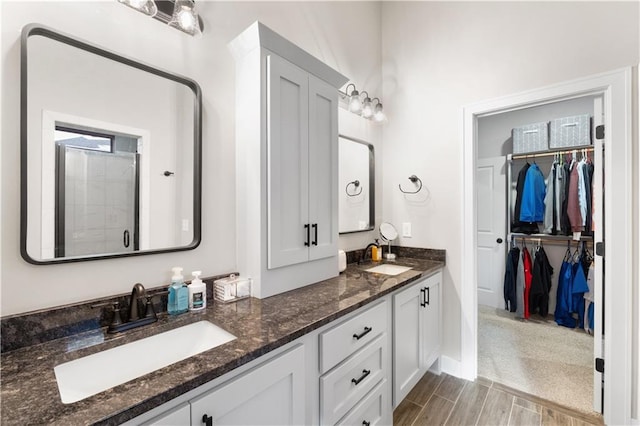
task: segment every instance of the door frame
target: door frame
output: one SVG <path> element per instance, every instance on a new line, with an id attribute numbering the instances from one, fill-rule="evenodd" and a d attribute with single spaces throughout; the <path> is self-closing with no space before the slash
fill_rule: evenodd
<path id="1" fill-rule="evenodd" d="M 460 373 L 463 378 L 473 381 L 477 376 L 477 342 L 478 326 L 477 303 L 477 229 L 476 216 L 477 204 L 475 174 L 477 155 L 477 122 L 480 117 L 536 106 L 583 96 L 602 95 L 604 99 L 606 156 L 604 162 L 604 178 L 607 183 L 607 190 L 604 195 L 604 227 L 607 233 L 606 260 L 604 267 L 604 298 L 605 328 L 604 356 L 606 360 L 606 378 L 604 388 L 604 419 L 606 424 L 629 424 L 631 417 L 632 293 L 632 222 L 632 163 L 632 67 L 621 69 L 500 98 L 479 102 L 463 107 L 462 114 L 463 147 L 462 152 L 462 184 L 463 227 L 460 242 L 462 250 L 461 295 L 461 358 Z"/>

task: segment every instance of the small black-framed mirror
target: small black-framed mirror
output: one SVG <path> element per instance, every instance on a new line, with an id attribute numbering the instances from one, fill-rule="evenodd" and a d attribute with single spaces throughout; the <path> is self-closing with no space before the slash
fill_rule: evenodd
<path id="1" fill-rule="evenodd" d="M 29 24 L 23 28 L 21 42 L 21 255 L 27 262 L 38 265 L 91 260 L 189 250 L 197 247 L 201 239 L 202 111 L 201 89 L 195 81 L 118 54 L 39 24 Z"/>
<path id="2" fill-rule="evenodd" d="M 373 230 L 375 226 L 375 161 L 374 146 L 368 142 L 344 135 L 339 135 L 339 234 L 346 234 L 360 232 L 365 232 Z"/>

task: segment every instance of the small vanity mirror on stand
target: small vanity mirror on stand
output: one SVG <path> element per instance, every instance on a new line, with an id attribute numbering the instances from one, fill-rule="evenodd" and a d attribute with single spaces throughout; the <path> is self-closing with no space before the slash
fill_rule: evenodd
<path id="1" fill-rule="evenodd" d="M 391 252 L 391 242 L 398 237 L 398 233 L 395 227 L 391 223 L 387 222 L 382 222 L 379 228 L 380 235 L 383 241 L 386 241 L 388 244 L 388 252 L 383 256 L 388 260 L 396 260 L 396 255 Z"/>

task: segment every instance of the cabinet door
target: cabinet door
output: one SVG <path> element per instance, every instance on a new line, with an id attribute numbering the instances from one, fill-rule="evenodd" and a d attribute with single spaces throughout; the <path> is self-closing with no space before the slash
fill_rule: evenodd
<path id="1" fill-rule="evenodd" d="M 338 127 L 337 123 L 338 105 L 338 92 L 330 85 L 315 77 L 310 74 L 309 79 L 309 222 L 312 227 L 311 234 L 312 244 L 309 255 L 311 260 L 335 256 L 338 250 L 338 185 L 337 181 L 338 173 Z"/>
<path id="2" fill-rule="evenodd" d="M 394 330 L 393 341 L 393 398 L 395 407 L 401 402 L 423 375 L 423 363 L 421 347 L 424 333 L 423 314 L 424 309 L 421 305 L 423 298 L 422 289 L 424 285 L 420 282 L 394 295 L 394 302 L 393 325 Z"/>
<path id="3" fill-rule="evenodd" d="M 191 426 L 203 426 L 203 416 L 211 416 L 213 425 L 300 425 L 305 423 L 305 354 L 303 344 L 296 347 L 224 384 L 201 397 L 191 401 Z"/>
<path id="4" fill-rule="evenodd" d="M 423 363 L 424 371 L 428 370 L 439 355 L 440 351 L 440 299 L 439 294 L 441 286 L 442 273 L 439 273 L 430 277 L 424 282 L 426 306 L 424 308 L 424 322 L 423 349 Z"/>
<path id="5" fill-rule="evenodd" d="M 271 269 L 308 261 L 311 232 L 308 216 L 308 169 L 309 165 L 308 138 L 308 108 L 309 102 L 308 73 L 276 55 L 268 55 L 267 63 L 267 211 L 268 268 Z"/>

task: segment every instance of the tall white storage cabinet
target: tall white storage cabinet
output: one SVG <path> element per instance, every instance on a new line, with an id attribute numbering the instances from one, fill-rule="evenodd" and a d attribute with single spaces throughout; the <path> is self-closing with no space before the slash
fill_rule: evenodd
<path id="1" fill-rule="evenodd" d="M 237 245 L 239 274 L 253 278 L 252 296 L 263 298 L 338 275 L 337 247 L 338 237 L 338 124 L 337 120 L 338 90 L 348 79 L 257 21 L 229 44 L 236 60 L 236 131 Z"/>

